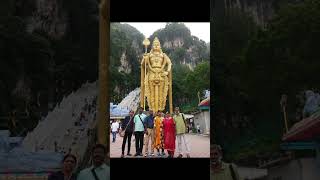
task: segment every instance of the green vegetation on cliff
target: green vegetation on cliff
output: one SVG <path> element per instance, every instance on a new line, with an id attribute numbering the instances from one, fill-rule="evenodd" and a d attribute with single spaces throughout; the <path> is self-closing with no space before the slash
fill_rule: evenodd
<path id="1" fill-rule="evenodd" d="M 0 97 L 1 101 L 0 110 L 0 125 L 8 124 L 11 128 L 11 125 L 8 117 L 11 112 L 16 112 L 16 119 L 18 128 L 13 131 L 19 133 L 24 126 L 29 130 L 33 129 L 40 118 L 40 114 L 44 115 L 58 102 L 66 95 L 79 88 L 81 84 L 87 81 L 93 81 L 97 80 L 98 74 L 98 18 L 98 8 L 94 6 L 93 1 L 82 0 L 77 3 L 57 1 L 57 5 L 49 3 L 45 4 L 53 9 L 58 8 L 58 14 L 48 13 L 53 16 L 38 19 L 38 23 L 42 23 L 48 27 L 55 29 L 55 33 L 64 35 L 58 38 L 49 34 L 45 28 L 40 27 L 36 28 L 31 32 L 27 31 L 29 27 L 36 27 L 35 22 L 30 21 L 31 17 L 37 15 L 37 0 L 22 1 L 4 0 L 0 3 L 0 65 Z M 66 23 L 67 30 L 59 29 L 50 18 L 57 19 L 63 14 L 67 14 L 68 18 L 67 22 L 59 22 L 55 24 Z M 88 6 L 80 6 L 84 4 Z"/>
<path id="2" fill-rule="evenodd" d="M 288 4 L 280 9 L 264 30 L 255 26 L 250 16 L 236 9 L 222 17 L 217 18 L 214 32 L 216 38 L 214 60 L 215 98 L 216 102 L 215 106 L 217 122 L 214 128 L 216 136 L 214 141 L 225 146 L 227 160 L 251 163 L 243 159 L 255 159 L 258 154 L 265 153 L 270 155 L 278 151 L 281 137 L 284 132 L 284 123 L 279 103 L 282 94 L 288 94 L 288 105 L 287 110 L 290 127 L 296 122 L 297 103 L 298 99 L 296 97 L 301 91 L 309 89 L 319 89 L 320 79 L 317 75 L 320 67 L 318 45 L 320 38 L 320 2 L 315 0 L 308 0 L 303 2 Z"/>

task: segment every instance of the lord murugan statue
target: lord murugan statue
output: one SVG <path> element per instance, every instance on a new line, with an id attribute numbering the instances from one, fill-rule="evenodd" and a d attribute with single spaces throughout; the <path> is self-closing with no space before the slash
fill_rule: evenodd
<path id="1" fill-rule="evenodd" d="M 146 104 L 146 100 L 149 110 L 153 110 L 153 112 L 161 111 L 165 110 L 166 103 L 167 99 L 167 96 L 169 96 L 169 109 L 171 114 L 173 112 L 172 101 L 172 65 L 171 61 L 167 55 L 163 53 L 161 48 L 159 39 L 156 36 L 152 44 L 152 48 L 148 54 L 147 51 L 147 47 L 150 43 L 148 39 L 145 39 L 143 43 L 145 45 L 146 51 L 143 56 L 141 63 L 141 85 L 140 104 L 145 110 Z"/>

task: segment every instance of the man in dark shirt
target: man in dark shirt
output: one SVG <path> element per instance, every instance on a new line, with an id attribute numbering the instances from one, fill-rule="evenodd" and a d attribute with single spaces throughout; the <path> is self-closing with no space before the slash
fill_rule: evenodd
<path id="1" fill-rule="evenodd" d="M 145 157 L 149 155 L 148 154 L 149 141 L 151 138 L 151 156 L 154 156 L 154 150 L 153 146 L 154 142 L 154 130 L 153 132 L 154 124 L 154 118 L 153 111 L 151 110 L 149 110 L 149 116 L 146 117 L 145 121 L 145 125 L 147 129 L 146 133 L 145 142 Z"/>
<path id="2" fill-rule="evenodd" d="M 124 157 L 124 153 L 126 141 L 128 138 L 128 148 L 127 155 L 130 156 L 131 156 L 130 151 L 131 143 L 131 139 L 133 132 L 133 127 L 134 123 L 133 120 L 134 116 L 134 112 L 132 109 L 129 113 L 129 116 L 126 116 L 121 126 L 121 130 L 126 132 L 123 138 L 122 147 L 122 153 L 121 157 Z"/>

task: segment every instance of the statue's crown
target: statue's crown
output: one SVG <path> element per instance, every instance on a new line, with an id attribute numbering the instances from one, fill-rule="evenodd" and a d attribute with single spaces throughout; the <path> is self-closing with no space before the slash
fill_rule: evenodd
<path id="1" fill-rule="evenodd" d="M 160 42 L 158 38 L 156 37 L 155 36 L 153 43 L 153 44 L 157 42 L 158 43 L 160 44 Z"/>

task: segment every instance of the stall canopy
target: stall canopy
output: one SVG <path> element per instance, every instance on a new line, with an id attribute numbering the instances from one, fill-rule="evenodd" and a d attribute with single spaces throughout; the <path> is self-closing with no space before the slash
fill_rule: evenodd
<path id="1" fill-rule="evenodd" d="M 317 112 L 313 114 L 309 117 L 302 120 L 293 125 L 290 129 L 282 138 L 283 141 L 306 141 L 315 139 L 316 137 L 320 137 L 320 111 L 317 111 Z"/>

